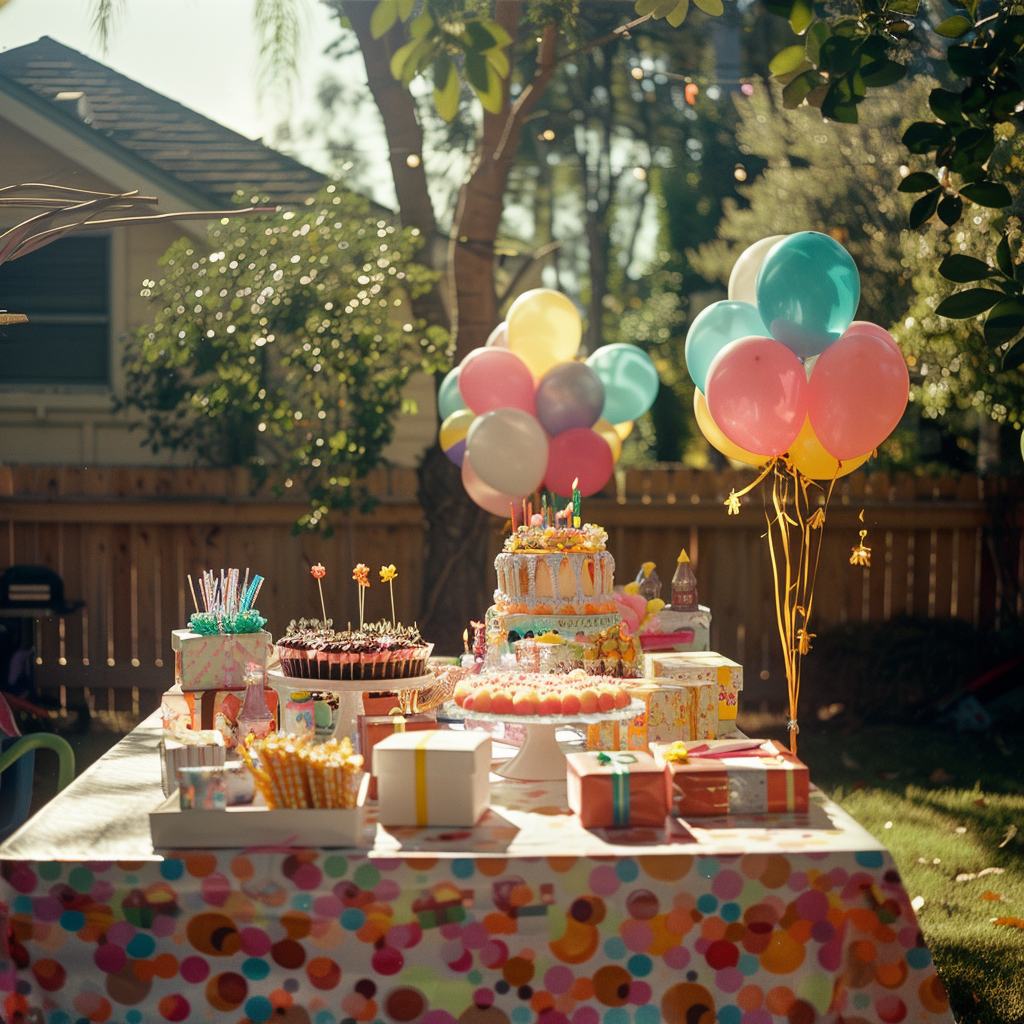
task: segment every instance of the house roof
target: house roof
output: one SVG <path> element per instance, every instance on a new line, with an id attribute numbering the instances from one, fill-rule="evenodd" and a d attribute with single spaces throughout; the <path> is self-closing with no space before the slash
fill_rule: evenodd
<path id="1" fill-rule="evenodd" d="M 251 140 L 154 91 L 71 48 L 45 36 L 35 42 L 0 53 L 0 90 L 12 94 L 92 143 L 120 157 L 124 163 L 146 172 L 153 180 L 170 179 L 219 209 L 229 206 L 234 192 L 241 187 L 267 197 L 274 203 L 300 203 L 323 184 L 325 176 L 256 140 Z"/>

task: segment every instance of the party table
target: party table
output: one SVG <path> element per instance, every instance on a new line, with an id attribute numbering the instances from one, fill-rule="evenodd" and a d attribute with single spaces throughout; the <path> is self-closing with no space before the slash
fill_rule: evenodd
<path id="1" fill-rule="evenodd" d="M 710 820 L 658 829 L 584 830 L 567 808 L 564 783 L 518 783 L 493 776 L 492 807 L 476 829 L 388 828 L 368 817 L 360 850 L 250 848 L 154 853 L 146 814 L 161 801 L 155 715 L 138 727 L 0 847 L 0 923 L 9 939 L 0 953 L 3 1020 L 127 1024 L 163 1021 L 472 1024 L 666 1024 L 951 1021 L 947 1000 L 898 874 L 886 850 L 822 793 L 812 790 L 810 813 Z"/>

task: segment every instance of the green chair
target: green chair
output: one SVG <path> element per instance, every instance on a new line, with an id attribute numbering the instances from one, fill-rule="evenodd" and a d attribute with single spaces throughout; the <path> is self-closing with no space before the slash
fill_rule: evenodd
<path id="1" fill-rule="evenodd" d="M 75 775 L 75 762 L 74 751 L 68 742 L 61 737 L 50 733 L 33 733 L 25 736 L 6 738 L 0 746 L 0 841 L 4 840 L 25 822 L 29 816 L 34 776 L 35 750 L 46 749 L 54 751 L 58 758 L 58 793 L 70 784 Z"/>

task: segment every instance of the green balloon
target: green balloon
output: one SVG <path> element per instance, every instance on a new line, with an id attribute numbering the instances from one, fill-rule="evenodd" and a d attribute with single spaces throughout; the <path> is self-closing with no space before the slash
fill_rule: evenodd
<path id="1" fill-rule="evenodd" d="M 595 372 L 605 388 L 605 401 L 601 417 L 613 424 L 636 419 L 643 415 L 652 405 L 658 392 L 660 381 L 657 370 L 647 353 L 635 345 L 618 343 L 600 347 L 586 360 L 586 364 Z"/>
<path id="2" fill-rule="evenodd" d="M 467 408 L 459 390 L 458 379 L 462 365 L 455 367 L 446 375 L 441 384 L 437 396 L 439 416 L 443 422 L 456 411 Z"/>

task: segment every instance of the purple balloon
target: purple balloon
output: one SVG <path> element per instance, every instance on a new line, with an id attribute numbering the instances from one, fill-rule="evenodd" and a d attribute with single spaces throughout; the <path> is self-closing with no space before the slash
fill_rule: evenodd
<path id="1" fill-rule="evenodd" d="M 605 402 L 605 388 L 598 375 L 586 364 L 578 362 L 568 362 L 555 365 L 541 379 L 536 392 L 536 417 L 549 434 L 556 435 L 573 428 L 590 428 L 599 419 Z"/>

